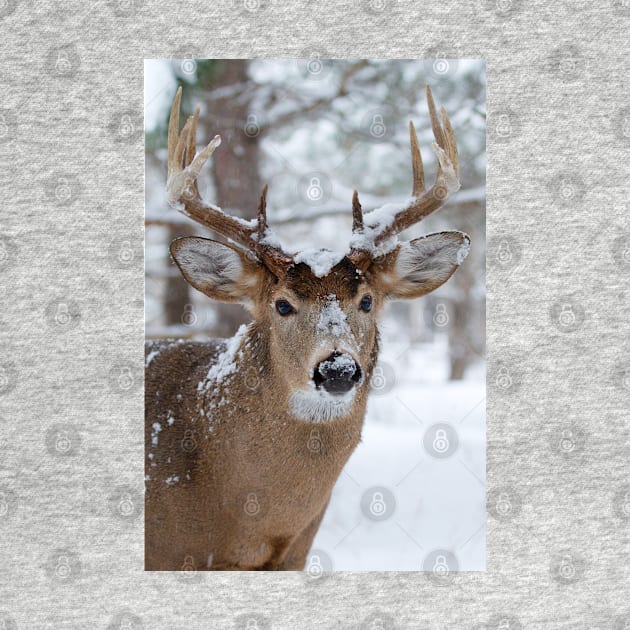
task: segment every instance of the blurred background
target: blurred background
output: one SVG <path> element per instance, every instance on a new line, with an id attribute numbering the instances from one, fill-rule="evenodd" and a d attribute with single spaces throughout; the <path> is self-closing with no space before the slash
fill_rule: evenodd
<path id="1" fill-rule="evenodd" d="M 404 239 L 448 229 L 465 230 L 473 241 L 469 258 L 444 286 L 421 300 L 389 303 L 381 320 L 382 354 L 374 376 L 363 439 L 335 488 L 331 504 L 314 545 L 311 560 L 334 570 L 435 570 L 434 562 L 444 562 L 448 570 L 484 570 L 485 560 L 485 64 L 477 60 L 331 60 L 315 57 L 298 60 L 201 60 L 189 56 L 176 60 L 145 60 L 146 235 L 145 240 L 145 310 L 147 338 L 169 337 L 201 339 L 230 336 L 250 317 L 242 307 L 213 302 L 187 285 L 170 259 L 167 245 L 176 237 L 187 235 L 213 236 L 166 204 L 166 124 L 176 88 L 183 85 L 182 120 L 201 104 L 198 148 L 219 132 L 223 141 L 198 181 L 202 197 L 235 215 L 253 219 L 264 182 L 269 184 L 268 215 L 270 225 L 287 247 L 346 249 L 351 234 L 351 192 L 357 188 L 365 212 L 390 202 L 403 202 L 411 195 L 411 166 L 407 123 L 415 121 L 429 185 L 436 170 L 424 86 L 430 83 L 437 105 L 447 109 L 458 140 L 462 188 L 442 210 L 402 234 Z"/>

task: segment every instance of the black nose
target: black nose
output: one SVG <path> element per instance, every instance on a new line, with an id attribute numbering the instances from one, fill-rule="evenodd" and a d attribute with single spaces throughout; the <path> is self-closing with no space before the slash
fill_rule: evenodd
<path id="1" fill-rule="evenodd" d="M 361 380 L 361 370 L 359 366 L 349 354 L 343 354 L 339 352 L 333 352 L 330 356 L 319 363 L 315 369 L 313 379 L 318 389 L 323 386 L 326 391 L 332 394 L 340 395 L 346 393 L 356 384 Z"/>

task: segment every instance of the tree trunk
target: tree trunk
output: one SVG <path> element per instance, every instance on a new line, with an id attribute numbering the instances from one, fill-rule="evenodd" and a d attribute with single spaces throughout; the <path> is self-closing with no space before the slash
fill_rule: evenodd
<path id="1" fill-rule="evenodd" d="M 252 133 L 246 134 L 245 130 L 250 112 L 249 99 L 244 98 L 240 91 L 238 95 L 223 99 L 208 99 L 206 103 L 211 134 L 219 133 L 223 140 L 221 147 L 214 154 L 212 160 L 216 203 L 226 211 L 247 218 L 255 218 L 260 194 L 262 187 L 258 170 L 259 162 L 259 136 Z M 200 83 L 199 87 L 205 91 L 215 90 L 235 84 L 245 84 L 248 80 L 248 72 L 249 60 L 221 60 L 211 84 Z M 249 313 L 239 305 L 216 303 L 216 323 L 211 332 L 216 337 L 228 337 L 233 335 L 240 324 L 251 321 Z"/>
<path id="2" fill-rule="evenodd" d="M 461 226 L 469 235 L 474 245 L 470 252 L 469 257 L 458 269 L 449 281 L 452 285 L 454 297 L 451 306 L 452 321 L 448 330 L 450 369 L 450 380 L 462 380 L 467 369 L 474 360 L 476 355 L 482 356 L 483 352 L 478 340 L 483 338 L 483 331 L 479 329 L 479 306 L 476 302 L 474 294 L 475 280 L 475 275 L 484 261 L 484 256 L 479 253 L 484 250 L 483 243 L 485 239 L 478 229 L 474 221 L 469 220 L 473 215 L 473 209 L 467 208 L 468 218 L 461 210 L 455 214 L 455 225 Z"/>
<path id="3" fill-rule="evenodd" d="M 451 305 L 452 322 L 448 330 L 450 365 L 450 380 L 462 380 L 471 359 L 471 351 L 469 341 L 471 325 L 469 321 L 471 306 L 470 293 L 473 279 L 470 270 L 472 265 L 462 265 L 450 280 L 455 284 L 456 298 Z"/>
<path id="4" fill-rule="evenodd" d="M 173 274 L 167 278 L 164 296 L 164 313 L 166 326 L 179 325 L 186 321 L 185 313 L 191 308 L 191 303 L 189 290 L 189 286 L 181 274 Z M 169 228 L 169 237 L 167 242 L 170 243 L 177 238 L 184 236 L 188 236 L 192 234 L 192 230 L 186 226 L 178 226 Z M 170 264 L 170 254 L 167 248 L 167 260 Z"/>

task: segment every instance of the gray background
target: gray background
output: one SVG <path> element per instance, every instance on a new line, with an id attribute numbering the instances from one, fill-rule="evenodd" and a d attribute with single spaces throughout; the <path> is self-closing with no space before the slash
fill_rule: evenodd
<path id="1" fill-rule="evenodd" d="M 626 157 L 630 141 L 628 45 L 630 6 L 622 1 L 554 3 L 476 2 L 468 6 L 375 0 L 341 3 L 217 2 L 184 5 L 132 2 L 26 4 L 9 0 L 0 4 L 2 35 L 0 146 L 2 197 L 0 265 L 4 298 L 1 318 L 0 441 L 0 607 L 4 628 L 226 628 L 239 627 L 278 628 L 624 628 L 628 625 L 630 486 L 628 481 L 630 370 L 627 335 L 630 254 Z M 332 574 L 316 581 L 301 574 L 153 574 L 142 572 L 142 467 L 143 215 L 142 58 L 194 55 L 200 57 L 327 56 L 486 58 L 488 77 L 488 571 L 484 574 Z M 122 268 L 115 253 L 124 239 L 132 239 L 141 254 Z M 508 238 L 512 257 L 497 256 L 498 244 Z M 138 133 L 118 133 L 122 120 Z"/>

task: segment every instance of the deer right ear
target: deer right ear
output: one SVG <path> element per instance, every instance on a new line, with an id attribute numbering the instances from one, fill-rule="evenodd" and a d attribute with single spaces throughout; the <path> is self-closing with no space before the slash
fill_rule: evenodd
<path id="1" fill-rule="evenodd" d="M 434 290 L 447 281 L 468 255 L 471 240 L 465 233 L 452 231 L 427 235 L 402 244 L 398 249 L 386 254 L 382 261 L 376 263 L 375 268 L 381 271 L 381 281 L 390 299 L 412 299 L 420 297 Z"/>
<path id="2" fill-rule="evenodd" d="M 239 302 L 247 305 L 256 294 L 262 268 L 257 262 L 249 259 L 246 253 L 226 244 L 209 239 L 194 237 L 183 237 L 172 242 L 170 246 L 171 255 L 188 283 L 201 292 L 210 297 L 225 302 Z"/>

